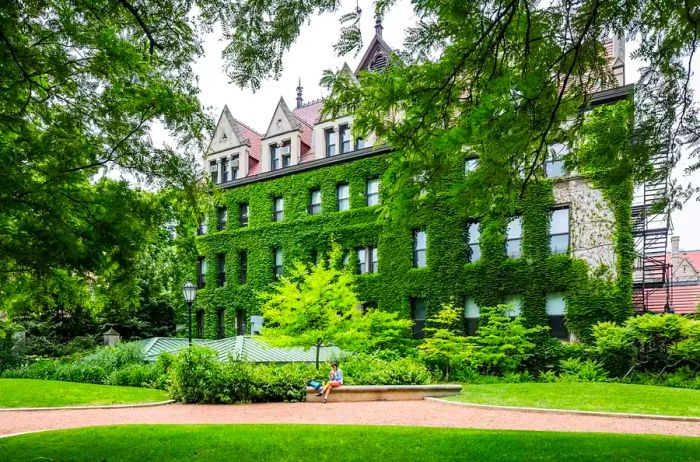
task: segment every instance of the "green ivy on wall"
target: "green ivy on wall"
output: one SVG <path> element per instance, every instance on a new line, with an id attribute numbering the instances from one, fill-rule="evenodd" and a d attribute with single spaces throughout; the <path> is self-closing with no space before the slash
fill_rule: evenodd
<path id="1" fill-rule="evenodd" d="M 380 206 L 366 207 L 365 191 L 367 179 L 384 177 L 388 156 L 373 156 L 226 189 L 216 198 L 217 206 L 226 206 L 229 218 L 226 229 L 220 232 L 211 224 L 209 233 L 197 239 L 198 250 L 209 262 L 205 288 L 199 291 L 195 309 L 205 312 L 205 337 L 217 337 L 217 310 L 225 309 L 226 336 L 235 335 L 236 310 L 243 310 L 247 316 L 258 313 L 257 292 L 266 290 L 273 281 L 274 249 L 282 248 L 285 267 L 297 260 L 310 261 L 327 251 L 334 240 L 350 252 L 350 267 L 357 268 L 356 248 L 377 246 L 379 256 L 378 273 L 357 275 L 357 286 L 360 299 L 375 304 L 380 309 L 398 311 L 402 316 L 410 317 L 410 298 L 425 298 L 428 317 L 444 303 L 472 299 L 480 306 L 491 306 L 503 302 L 508 295 L 520 295 L 522 303 L 522 312 L 528 325 L 547 324 L 545 309 L 546 293 L 566 292 L 568 325 L 576 334 L 585 336 L 586 329 L 599 318 L 616 320 L 630 312 L 631 292 L 631 184 L 612 187 L 598 183 L 616 219 L 615 235 L 618 277 L 608 283 L 591 272 L 585 262 L 566 255 L 550 255 L 548 238 L 550 215 L 554 202 L 553 179 L 531 182 L 524 196 L 513 203 L 513 210 L 523 218 L 522 257 L 510 260 L 505 253 L 505 232 L 509 217 L 497 214 L 479 217 L 469 217 L 468 207 L 457 206 L 448 200 L 449 182 L 464 176 L 464 166 L 460 162 L 446 178 L 443 193 L 431 194 L 416 200 L 415 211 L 410 217 L 397 221 Z M 427 268 L 414 268 L 412 260 L 413 230 L 418 228 L 427 231 Z M 473 263 L 468 262 L 467 223 L 476 218 L 480 221 L 481 259 Z M 336 211 L 336 187 L 342 183 L 349 184 L 351 209 L 340 212 Z M 308 215 L 309 194 L 313 188 L 320 188 L 322 196 L 321 214 Z M 217 287 L 216 254 L 226 254 L 226 285 Z M 274 197 L 284 197 L 284 221 L 274 223 L 272 207 Z M 247 284 L 238 284 L 239 254 L 247 251 Z M 237 222 L 240 203 L 249 203 L 249 226 L 241 228 Z M 209 218 L 209 223 L 216 223 L 215 208 Z"/>

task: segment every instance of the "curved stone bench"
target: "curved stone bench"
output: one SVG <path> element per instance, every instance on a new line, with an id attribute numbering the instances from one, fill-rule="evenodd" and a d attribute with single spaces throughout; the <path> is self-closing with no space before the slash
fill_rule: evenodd
<path id="1" fill-rule="evenodd" d="M 436 385 L 369 385 L 357 386 L 345 385 L 339 388 L 334 388 L 331 392 L 329 401 L 339 402 L 362 401 L 387 401 L 422 400 L 427 397 L 441 397 L 445 396 L 458 395 L 462 389 L 462 385 L 444 384 Z M 318 392 L 313 388 L 307 386 L 307 402 L 320 401 L 322 398 L 314 396 Z"/>

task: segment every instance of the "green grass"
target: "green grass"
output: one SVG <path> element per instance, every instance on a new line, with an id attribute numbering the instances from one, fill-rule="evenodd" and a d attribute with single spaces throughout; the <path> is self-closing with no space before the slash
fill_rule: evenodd
<path id="1" fill-rule="evenodd" d="M 17 461 L 31 460 L 86 461 L 182 461 L 186 460 L 209 461 L 314 461 L 398 461 L 409 460 L 432 461 L 469 460 L 480 461 L 591 461 L 595 460 L 620 461 L 695 461 L 700 451 L 700 438 L 664 437 L 660 436 L 504 431 L 411 427 L 283 425 L 133 425 L 127 426 L 97 427 L 45 432 L 0 439 L 0 460 Z"/>
<path id="2" fill-rule="evenodd" d="M 25 407 L 47 407 L 70 406 L 103 405 L 152 402 L 168 400 L 168 395 L 163 391 L 143 388 L 99 385 L 67 382 L 25 379 L 0 379 L 0 407 L 4 408 Z"/>
<path id="3" fill-rule="evenodd" d="M 447 398 L 448 400 L 482 404 L 576 410 L 682 416 L 700 416 L 700 390 L 640 385 L 609 383 L 570 383 L 535 383 L 464 385 L 461 395 Z"/>

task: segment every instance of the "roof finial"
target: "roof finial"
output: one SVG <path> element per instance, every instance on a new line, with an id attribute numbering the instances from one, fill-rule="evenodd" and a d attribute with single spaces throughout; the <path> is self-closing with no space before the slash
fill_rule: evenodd
<path id="1" fill-rule="evenodd" d="M 382 36 L 382 29 L 383 29 L 381 16 L 377 13 L 375 16 L 375 34 L 380 37 Z"/>
<path id="2" fill-rule="evenodd" d="M 296 100 L 297 106 L 295 107 L 299 108 L 303 105 L 303 101 L 302 94 L 303 87 L 301 85 L 301 81 L 299 77 L 299 80 L 297 88 L 296 87 L 297 92 L 297 96 Z"/>

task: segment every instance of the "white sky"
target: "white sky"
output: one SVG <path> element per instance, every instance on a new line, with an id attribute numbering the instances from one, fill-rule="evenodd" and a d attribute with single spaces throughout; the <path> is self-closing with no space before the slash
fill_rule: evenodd
<path id="1" fill-rule="evenodd" d="M 199 77 L 201 93 L 200 100 L 216 120 L 226 103 L 233 115 L 259 132 L 266 130 L 280 96 L 284 97 L 291 109 L 296 105 L 296 83 L 301 79 L 305 102 L 324 97 L 318 84 L 323 70 L 340 68 L 346 60 L 351 68 L 355 69 L 363 54 L 336 57 L 332 46 L 338 39 L 340 27 L 338 21 L 339 13 L 315 16 L 303 29 L 299 38 L 284 58 L 284 70 L 280 80 L 263 82 L 257 94 L 247 89 L 241 89 L 232 84 L 224 73 L 221 53 L 224 47 L 219 29 L 206 38 L 204 44 L 205 55 L 195 64 L 195 71 Z M 681 250 L 700 249 L 700 202 L 693 199 L 682 210 L 673 212 L 672 220 L 676 235 L 680 235 Z M 383 37 L 390 46 L 399 48 L 403 45 L 404 29 L 415 21 L 409 0 L 399 0 L 383 20 Z M 372 0 L 360 0 L 359 4 L 363 12 L 361 22 L 364 44 L 368 43 L 374 33 L 374 22 Z M 625 83 L 631 83 L 637 80 L 642 63 L 629 59 L 630 54 L 636 49 L 636 43 L 630 42 L 626 47 Z M 700 185 L 700 171 L 689 177 L 683 174 L 682 169 L 688 163 L 682 161 L 674 174 L 682 183 Z M 700 59 L 696 59 L 693 67 L 695 74 L 691 79 L 691 84 L 700 94 L 700 80 L 696 77 L 700 69 Z M 355 8 L 355 0 L 344 0 L 339 10 L 342 14 Z"/>

